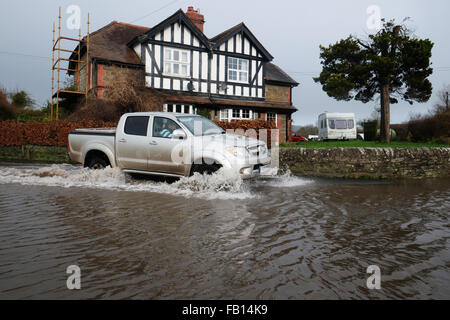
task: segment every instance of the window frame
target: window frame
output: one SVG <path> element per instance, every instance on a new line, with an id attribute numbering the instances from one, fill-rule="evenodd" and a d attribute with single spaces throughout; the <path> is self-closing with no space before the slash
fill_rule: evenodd
<path id="1" fill-rule="evenodd" d="M 164 75 L 185 78 L 190 78 L 190 67 L 191 69 L 190 52 L 187 50 L 181 49 L 168 47 L 164 47 Z M 174 64 L 178 64 L 180 73 L 175 73 L 173 72 L 174 68 Z M 179 60 L 175 60 L 173 59 L 174 53 L 175 51 L 179 52 Z M 183 53 L 186 53 L 187 58 L 187 62 L 182 62 L 182 57 Z M 181 73 L 182 68 L 185 64 L 187 70 L 185 75 Z M 170 72 L 168 72 L 166 66 L 168 64 L 170 64 Z M 170 59 L 167 58 L 167 51 L 170 51 Z"/>
<path id="2" fill-rule="evenodd" d="M 177 109 L 177 106 L 181 106 L 181 113 L 186 114 L 196 115 L 196 109 L 194 106 L 194 105 L 183 104 L 179 105 L 171 103 L 167 103 L 169 104 L 164 104 L 163 109 L 164 112 L 175 113 L 176 113 Z"/>
<path id="3" fill-rule="evenodd" d="M 155 135 L 155 127 L 156 129 L 155 123 L 157 119 L 166 119 L 167 121 L 171 121 L 179 128 L 174 129 L 174 131 L 177 130 L 181 130 L 185 131 L 177 122 L 172 119 L 166 117 L 157 116 L 153 117 L 153 118 L 151 134 L 151 137 L 154 138 L 168 139 L 172 139 L 173 135 L 173 130 L 170 137 L 158 136 Z"/>
<path id="4" fill-rule="evenodd" d="M 128 116 L 125 121 L 124 126 L 124 134 L 130 136 L 147 137 L 148 135 L 149 128 L 150 118 L 149 116 Z M 127 124 L 130 119 L 135 119 L 137 118 L 146 118 L 147 122 L 146 128 L 145 130 L 145 134 L 141 134 L 131 133 L 127 132 Z"/>
<path id="5" fill-rule="evenodd" d="M 347 122 L 347 129 L 351 130 L 355 128 L 355 121 L 352 119 L 348 119 Z M 350 128 L 350 124 L 351 122 L 351 126 Z"/>
<path id="6" fill-rule="evenodd" d="M 250 61 L 246 59 L 239 58 L 233 57 L 228 57 L 227 62 L 227 67 L 228 69 L 227 74 L 228 78 L 228 82 L 237 83 L 245 83 L 245 84 L 249 83 L 249 67 Z M 239 62 L 241 61 L 245 61 L 246 65 L 246 69 L 239 69 Z M 237 79 L 235 80 L 230 77 L 230 72 L 236 72 Z M 232 67 L 231 65 L 233 60 L 236 60 L 236 68 Z M 245 80 L 240 80 L 241 76 L 241 73 L 245 73 Z"/>
<path id="7" fill-rule="evenodd" d="M 227 109 L 232 111 L 229 114 L 229 121 L 234 120 L 256 120 L 254 117 L 255 111 L 251 109 L 243 109 L 234 108 L 230 109 Z M 244 110 L 248 115 L 248 117 L 244 117 Z M 237 117 L 236 115 L 237 113 Z"/>
<path id="8" fill-rule="evenodd" d="M 229 110 L 231 109 L 221 109 L 219 112 L 219 117 L 220 121 L 227 121 L 227 123 L 230 119 L 230 114 Z M 226 114 L 226 116 L 223 116 L 223 114 Z"/>
<path id="9" fill-rule="evenodd" d="M 346 119 L 339 119 L 335 120 L 335 129 L 338 130 L 347 130 L 348 128 L 348 124 Z M 338 126 L 338 122 L 340 124 L 345 124 L 345 127 Z"/>
<path id="10" fill-rule="evenodd" d="M 276 126 L 277 126 L 277 113 L 269 112 L 267 113 L 266 114 L 266 121 L 274 121 Z M 274 115 L 274 119 L 273 120 L 269 120 L 269 114 L 272 115 Z"/>

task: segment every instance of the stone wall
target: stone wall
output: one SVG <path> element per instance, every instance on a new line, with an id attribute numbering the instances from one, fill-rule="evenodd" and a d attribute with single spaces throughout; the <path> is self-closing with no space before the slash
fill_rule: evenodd
<path id="1" fill-rule="evenodd" d="M 25 162 L 32 161 L 46 163 L 67 163 L 71 161 L 68 156 L 68 152 L 66 147 L 53 146 L 43 146 L 25 145 L 23 146 L 0 146 L 0 161 L 11 161 L 18 162 L 27 161 Z"/>
<path id="2" fill-rule="evenodd" d="M 288 166 L 291 171 L 295 174 L 305 176 L 328 177 L 336 178 L 377 179 L 396 179 L 411 178 L 416 179 L 425 178 L 450 177 L 450 148 L 413 148 L 403 149 L 381 148 L 341 148 L 319 149 L 297 148 L 280 148 L 280 167 Z"/>

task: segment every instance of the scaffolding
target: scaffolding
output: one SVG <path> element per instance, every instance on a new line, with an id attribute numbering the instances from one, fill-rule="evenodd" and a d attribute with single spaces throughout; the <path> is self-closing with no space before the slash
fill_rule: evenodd
<path id="1" fill-rule="evenodd" d="M 60 99 L 72 96 L 84 96 L 87 103 L 90 84 L 89 47 L 90 29 L 90 16 L 88 12 L 87 25 L 87 35 L 83 39 L 81 36 L 81 26 L 80 26 L 78 38 L 79 39 L 61 36 L 61 7 L 59 7 L 58 26 L 58 35 L 56 39 L 55 23 L 53 23 L 52 57 L 52 87 L 50 118 L 52 120 L 59 120 L 59 111 Z M 75 90 L 61 89 L 61 71 L 66 72 L 72 72 L 75 77 Z M 78 44 L 75 50 L 79 51 L 76 54 L 77 59 L 71 59 L 72 55 L 75 51 L 63 48 L 61 46 L 63 40 L 79 43 Z M 81 88 L 81 66 L 85 65 L 85 84 L 84 88 Z M 85 59 L 82 59 L 81 54 L 81 48 L 84 43 L 86 47 Z M 71 62 L 75 63 L 76 67 L 75 69 L 70 69 L 70 64 Z M 68 66 L 65 68 L 61 66 L 61 62 L 67 62 Z M 61 56 L 68 53 L 70 54 L 69 58 Z M 55 71 L 56 73 L 56 84 L 55 81 Z M 55 83 L 56 85 L 56 92 L 55 89 Z"/>

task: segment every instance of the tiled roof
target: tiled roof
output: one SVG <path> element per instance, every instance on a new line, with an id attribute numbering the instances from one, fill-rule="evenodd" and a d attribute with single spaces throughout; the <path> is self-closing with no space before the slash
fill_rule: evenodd
<path id="1" fill-rule="evenodd" d="M 90 35 L 89 48 L 89 53 L 90 57 L 103 60 L 127 64 L 142 65 L 142 63 L 140 59 L 133 49 L 129 48 L 126 44 L 137 36 L 141 35 L 151 29 L 149 28 L 132 25 L 115 21 L 114 21 Z M 72 55 L 76 54 L 78 49 L 77 47 Z"/>
<path id="2" fill-rule="evenodd" d="M 271 81 L 279 83 L 284 83 L 292 85 L 297 86 L 299 83 L 293 79 L 285 72 L 279 67 L 278 66 L 270 62 L 265 64 L 265 80 L 267 81 Z"/>
<path id="3" fill-rule="evenodd" d="M 220 39 L 225 38 L 236 30 L 243 26 L 245 24 L 241 23 L 225 31 L 210 39 L 210 41 L 214 43 L 219 41 Z"/>

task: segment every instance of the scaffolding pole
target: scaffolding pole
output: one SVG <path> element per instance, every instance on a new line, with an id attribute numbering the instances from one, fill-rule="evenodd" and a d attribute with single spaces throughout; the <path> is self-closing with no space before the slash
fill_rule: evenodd
<path id="1" fill-rule="evenodd" d="M 78 39 L 61 35 L 62 18 L 61 11 L 61 7 L 59 7 L 58 24 L 58 34 L 56 38 L 56 27 L 54 22 L 53 25 L 52 52 L 52 83 L 50 120 L 59 120 L 59 110 L 60 98 L 72 95 L 85 96 L 86 104 L 90 86 L 89 46 L 90 34 L 90 14 L 88 14 L 87 29 L 87 34 L 84 41 L 81 34 L 81 25 L 78 34 Z M 61 88 L 61 71 L 65 71 L 74 74 L 75 82 L 74 80 L 75 90 L 68 90 L 64 88 Z M 78 49 L 70 50 L 62 47 L 62 40 L 74 42 L 78 43 Z M 85 88 L 81 88 L 81 65 L 85 64 Z M 70 57 L 68 58 L 61 56 L 61 53 L 75 53 L 77 57 L 76 59 Z M 86 52 L 85 59 L 82 60 L 81 55 L 82 46 L 84 43 L 86 47 Z M 67 68 L 61 66 L 61 62 L 67 62 L 69 65 Z M 75 63 L 75 68 L 70 68 L 70 67 L 70 63 Z M 56 81 L 56 92 L 55 89 L 55 79 Z M 55 77 L 55 71 L 56 73 L 56 80 Z"/>
<path id="2" fill-rule="evenodd" d="M 56 102 L 57 100 L 56 109 L 56 113 L 55 120 L 58 120 L 59 118 L 59 98 L 60 90 L 59 92 L 60 80 L 60 59 L 61 39 L 61 7 L 59 7 L 59 13 L 58 22 L 59 20 L 58 27 L 58 53 L 57 51 L 58 56 L 57 83 L 57 93 Z"/>
<path id="3" fill-rule="evenodd" d="M 56 51 L 52 50 L 52 84 L 51 103 L 50 120 L 53 120 L 53 116 L 54 100 L 53 96 L 54 94 L 54 71 L 55 71 L 53 67 L 54 65 L 54 60 L 55 52 Z M 52 44 L 52 48 L 54 48 L 55 44 L 55 24 L 53 21 L 53 35 Z"/>

